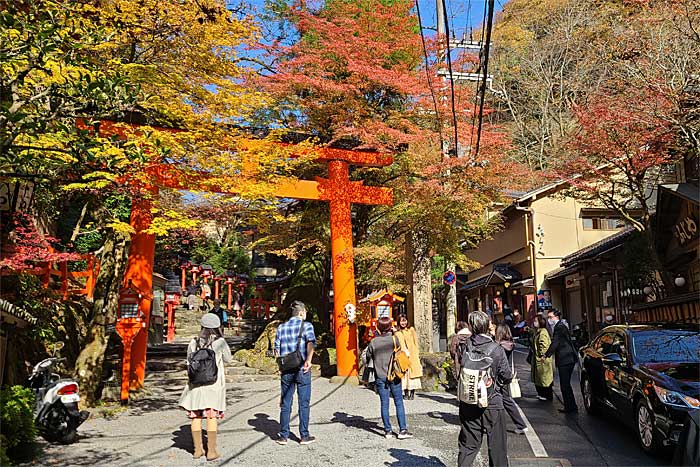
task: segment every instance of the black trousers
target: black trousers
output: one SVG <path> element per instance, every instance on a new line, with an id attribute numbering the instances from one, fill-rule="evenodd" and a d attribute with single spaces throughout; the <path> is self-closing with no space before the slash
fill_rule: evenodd
<path id="1" fill-rule="evenodd" d="M 504 409 L 481 408 L 460 402 L 459 412 L 461 428 L 458 440 L 459 447 L 458 462 L 458 467 L 471 467 L 481 447 L 484 433 L 487 437 L 489 460 L 489 465 L 497 467 L 508 467 L 506 423 L 506 413 Z"/>
<path id="2" fill-rule="evenodd" d="M 553 396 L 552 385 L 551 385 L 547 387 L 539 386 L 535 385 L 536 389 L 538 395 L 545 398 L 550 401 L 554 400 L 553 399 Z"/>
<path id="3" fill-rule="evenodd" d="M 514 400 L 510 394 L 510 388 L 507 384 L 504 388 L 504 393 L 502 394 L 503 404 L 505 410 L 515 425 L 519 429 L 523 429 L 527 427 L 527 426 L 519 412 L 517 404 Z"/>
<path id="4" fill-rule="evenodd" d="M 560 381 L 560 386 L 562 393 L 562 397 L 565 410 L 577 410 L 577 406 L 571 384 L 571 377 L 575 367 L 575 363 L 559 366 L 557 367 Z"/>

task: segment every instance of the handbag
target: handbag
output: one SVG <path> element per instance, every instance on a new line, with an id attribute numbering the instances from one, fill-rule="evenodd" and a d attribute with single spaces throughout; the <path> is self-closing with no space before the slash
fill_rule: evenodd
<path id="1" fill-rule="evenodd" d="M 521 391 L 518 378 L 514 368 L 514 361 L 511 361 L 512 368 L 513 378 L 509 384 L 509 390 L 510 394 L 513 399 L 520 398 L 521 396 Z"/>
<path id="2" fill-rule="evenodd" d="M 300 344 L 304 325 L 304 321 L 302 321 L 300 328 L 298 337 L 296 350 L 286 355 L 277 357 L 277 362 L 280 373 L 284 373 L 298 370 L 303 364 L 304 360 L 300 351 Z"/>
<path id="3" fill-rule="evenodd" d="M 397 342 L 396 336 L 392 336 L 392 340 L 394 344 L 394 347 L 389 366 L 388 378 L 390 381 L 396 379 L 402 379 L 404 376 L 410 365 L 410 359 L 406 353 Z"/>

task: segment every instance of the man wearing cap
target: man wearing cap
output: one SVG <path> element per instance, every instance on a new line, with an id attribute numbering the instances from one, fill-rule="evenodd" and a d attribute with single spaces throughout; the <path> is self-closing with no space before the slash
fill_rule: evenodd
<path id="1" fill-rule="evenodd" d="M 316 342 L 313 325 L 305 321 L 307 313 L 304 303 L 300 301 L 294 301 L 291 305 L 291 318 L 277 328 L 275 340 L 275 356 L 283 356 L 294 352 L 299 348 L 304 362 L 301 367 L 281 374 L 280 430 L 276 442 L 281 445 L 286 445 L 290 434 L 290 419 L 295 387 L 297 392 L 298 400 L 299 426 L 301 439 L 300 444 L 305 445 L 313 443 L 316 438 L 309 435 L 309 420 L 311 389 L 311 362 Z"/>

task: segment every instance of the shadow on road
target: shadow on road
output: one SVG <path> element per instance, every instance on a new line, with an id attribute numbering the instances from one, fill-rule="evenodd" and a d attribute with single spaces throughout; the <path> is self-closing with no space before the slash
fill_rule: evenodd
<path id="1" fill-rule="evenodd" d="M 422 393 L 416 393 L 417 397 L 428 399 L 438 402 L 452 405 L 457 406 L 457 398 L 450 398 L 446 397 L 433 393 L 426 393 L 420 392 Z"/>
<path id="2" fill-rule="evenodd" d="M 446 423 L 456 425 L 460 425 L 459 415 L 454 413 L 444 412 L 433 411 L 431 412 L 427 412 L 427 414 L 430 418 L 439 419 L 443 420 Z"/>
<path id="3" fill-rule="evenodd" d="M 256 413 L 253 419 L 249 419 L 247 422 L 254 430 L 264 434 L 270 438 L 274 438 L 277 436 L 279 428 L 279 424 L 277 421 L 270 418 L 269 415 L 261 413 Z"/>
<path id="4" fill-rule="evenodd" d="M 172 439 L 173 443 L 171 447 L 180 449 L 190 453 L 194 452 L 194 446 L 192 440 L 191 428 L 189 424 L 181 425 L 177 430 L 172 433 L 173 437 Z"/>
<path id="5" fill-rule="evenodd" d="M 430 466 L 447 466 L 441 460 L 434 456 L 427 457 L 411 454 L 411 451 L 407 449 L 390 448 L 389 452 L 391 456 L 398 460 L 394 462 L 385 462 L 384 466 L 401 467 L 413 466 L 417 467 Z"/>
<path id="6" fill-rule="evenodd" d="M 330 421 L 333 423 L 342 423 L 348 427 L 359 428 L 377 435 L 384 435 L 383 427 L 376 422 L 368 420 L 363 417 L 349 414 L 342 412 L 335 412 L 332 419 Z"/>

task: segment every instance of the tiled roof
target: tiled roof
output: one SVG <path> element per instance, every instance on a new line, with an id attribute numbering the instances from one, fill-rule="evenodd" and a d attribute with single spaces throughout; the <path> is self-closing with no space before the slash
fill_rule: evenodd
<path id="1" fill-rule="evenodd" d="M 568 267 L 580 261 L 593 258 L 601 254 L 611 250 L 623 244 L 623 242 L 636 230 L 632 227 L 628 227 L 623 230 L 579 250 L 563 258 L 560 264 L 564 267 Z"/>

